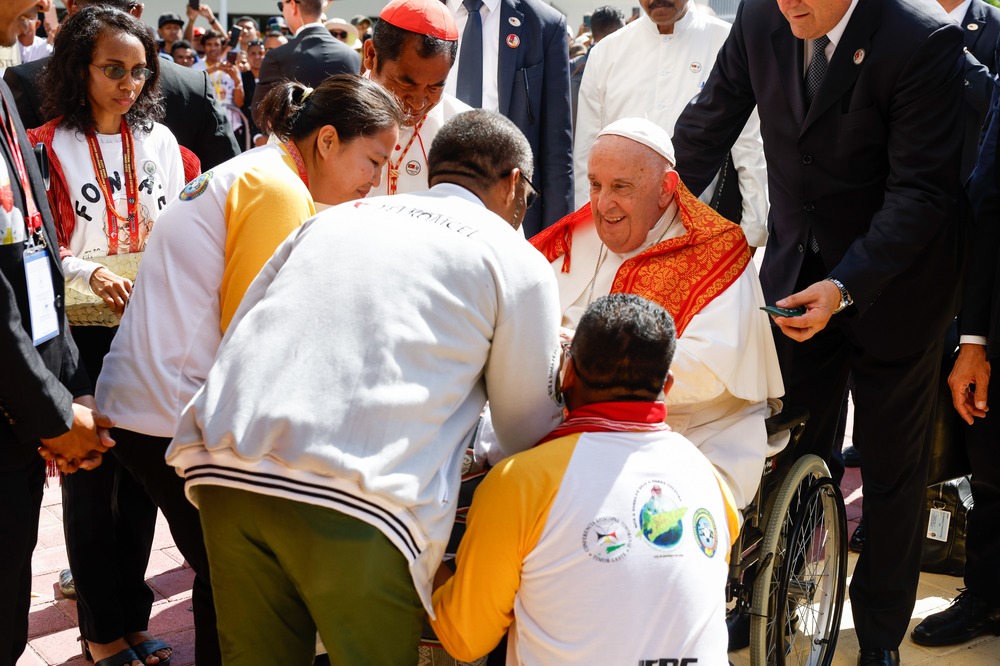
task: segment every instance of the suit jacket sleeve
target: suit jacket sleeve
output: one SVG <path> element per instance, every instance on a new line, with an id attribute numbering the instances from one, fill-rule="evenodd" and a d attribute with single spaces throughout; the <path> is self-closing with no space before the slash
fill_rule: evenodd
<path id="1" fill-rule="evenodd" d="M 962 33 L 955 24 L 936 29 L 911 55 L 894 88 L 888 114 L 887 141 L 889 170 L 882 207 L 873 215 L 868 231 L 853 242 L 838 265 L 829 274 L 841 280 L 850 291 L 860 313 L 864 311 L 894 277 L 911 267 L 928 245 L 941 239 L 941 228 L 957 224 L 959 158 L 963 132 L 962 105 L 943 101 L 961 99 L 963 83 L 962 59 L 955 56 L 962 52 Z"/>
<path id="2" fill-rule="evenodd" d="M 204 88 L 201 98 L 205 100 L 205 107 L 201 116 L 204 120 L 201 124 L 197 144 L 188 148 L 195 152 L 202 163 L 203 170 L 208 170 L 240 154 L 240 150 L 227 117 L 217 102 L 213 91 L 209 86 L 208 74 L 203 74 Z"/>
<path id="3" fill-rule="evenodd" d="M 541 181 L 543 208 L 543 228 L 550 226 L 574 210 L 573 163 L 572 156 L 573 142 L 568 49 L 565 17 L 561 17 L 557 25 L 551 27 L 550 37 L 545 49 L 544 83 L 541 110 L 541 155 L 537 157 L 542 176 L 535 181 Z"/>
<path id="4" fill-rule="evenodd" d="M 974 240 L 959 320 L 959 334 L 964 335 L 974 335 L 988 337 L 991 332 L 991 315 L 995 307 L 994 300 L 1000 250 L 1000 175 L 997 170 L 1000 124 L 1000 90 L 995 87 L 993 102 L 980 148 L 977 164 L 969 180 L 967 190 L 974 214 L 972 236 Z"/>
<path id="5" fill-rule="evenodd" d="M 27 75 L 38 71 L 33 64 L 26 72 L 24 64 L 13 67 L 7 68 L 4 74 L 3 79 L 10 91 L 20 118 L 24 126 L 30 128 L 38 127 L 44 123 L 40 109 L 41 105 L 35 94 L 36 90 L 33 80 L 23 78 Z"/>
<path id="6" fill-rule="evenodd" d="M 757 104 L 751 84 L 746 48 L 742 32 L 742 18 L 745 5 L 741 3 L 731 31 L 720 50 L 714 67 L 700 95 L 682 112 L 675 126 L 672 140 L 677 161 L 677 171 L 688 188 L 698 196 L 705 190 L 722 167 Z"/>
<path id="7" fill-rule="evenodd" d="M 72 394 L 47 367 L 24 329 L 13 287 L 4 274 L 0 273 L 0 299 L 7 314 L 0 324 L 0 376 L 4 377 L 0 385 L 0 404 L 17 439 L 26 444 L 45 438 L 55 437 L 68 431 L 72 422 Z M 64 327 L 64 335 L 68 335 L 68 328 Z"/>

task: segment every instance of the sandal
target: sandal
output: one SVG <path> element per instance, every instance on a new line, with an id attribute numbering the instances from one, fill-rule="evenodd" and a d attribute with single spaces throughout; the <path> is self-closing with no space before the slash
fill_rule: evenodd
<path id="1" fill-rule="evenodd" d="M 161 650 L 168 649 L 172 650 L 172 647 L 162 640 L 158 639 L 152 639 L 132 646 L 132 648 L 144 665 L 149 656 L 156 656 L 154 653 Z M 160 658 L 156 666 L 167 666 L 171 663 L 172 653 L 171 656 L 166 658 Z"/>
<path id="2" fill-rule="evenodd" d="M 144 662 L 131 647 L 116 654 L 96 662 L 94 666 L 129 666 L 136 660 Z M 88 661 L 94 661 L 86 639 L 81 636 L 77 638 L 81 645 L 81 650 L 84 658 Z"/>

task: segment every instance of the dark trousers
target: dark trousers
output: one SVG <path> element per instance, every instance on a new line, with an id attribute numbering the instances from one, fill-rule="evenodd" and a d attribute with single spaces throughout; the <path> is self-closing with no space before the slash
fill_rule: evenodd
<path id="1" fill-rule="evenodd" d="M 0 551 L 0 666 L 14 666 L 24 649 L 27 642 L 30 599 L 32 578 L 31 569 L 31 558 L 36 543 L 45 472 L 44 463 L 32 447 L 24 447 L 23 451 L 5 453 L 6 458 L 0 464 L 0 531 L 3 541 Z"/>
<path id="2" fill-rule="evenodd" d="M 127 634 L 147 630 L 154 594 L 144 581 L 154 535 L 156 508 L 141 485 L 125 470 L 121 469 L 113 455 L 105 455 L 101 466 L 94 471 L 83 471 L 62 477 L 64 528 L 68 556 L 78 596 L 77 610 L 81 635 L 90 642 L 109 643 Z M 117 328 L 97 327 L 73 327 L 72 332 L 88 375 L 96 380 Z"/>
<path id="3" fill-rule="evenodd" d="M 916 595 L 922 544 L 922 511 L 927 478 L 929 435 L 940 371 L 941 342 L 908 356 L 890 361 L 874 358 L 852 341 L 842 323 L 834 319 L 829 327 L 805 343 L 796 343 L 776 332 L 789 410 L 808 409 L 811 417 L 796 454 L 813 453 L 830 463 L 849 374 L 853 375 L 855 386 L 855 424 L 865 437 L 864 460 L 861 469 L 864 491 L 863 510 L 868 540 L 855 568 L 850 590 L 857 635 L 862 648 L 897 648 L 905 635 Z"/>
<path id="4" fill-rule="evenodd" d="M 969 516 L 967 543 L 965 581 L 967 588 L 975 595 L 994 605 L 1000 603 L 1000 575 L 995 568 L 1000 560 L 1000 459 L 997 448 L 1000 443 L 1000 417 L 995 408 L 982 419 L 976 419 L 974 424 L 965 428 L 965 439 L 972 472 L 971 483 L 975 505 Z M 991 406 L 1000 403 L 1000 367 L 997 373 L 991 373 L 989 387 L 989 402 Z M 992 364 L 997 366 L 997 359 L 992 359 Z"/>
<path id="5" fill-rule="evenodd" d="M 116 444 L 112 450 L 119 463 L 136 478 L 167 519 L 175 544 L 195 572 L 195 578 L 192 597 L 195 625 L 195 655 L 198 666 L 214 666 L 222 663 L 214 604 L 211 590 L 208 561 L 198 511 L 187 499 L 184 493 L 184 481 L 165 461 L 165 452 L 170 442 L 169 438 L 155 437 L 116 428 L 111 431 Z"/>

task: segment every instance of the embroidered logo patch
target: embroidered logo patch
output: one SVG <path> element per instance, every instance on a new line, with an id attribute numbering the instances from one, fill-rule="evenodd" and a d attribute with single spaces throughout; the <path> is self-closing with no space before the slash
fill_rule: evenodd
<path id="1" fill-rule="evenodd" d="M 692 62 L 689 66 L 690 71 L 697 74 L 702 71 L 702 64 L 698 62 Z"/>
<path id="2" fill-rule="evenodd" d="M 600 517 L 588 524 L 583 534 L 582 541 L 583 549 L 594 559 L 601 562 L 615 562 L 624 557 L 630 549 L 632 538 L 631 532 L 625 522 L 615 517 Z"/>
<path id="3" fill-rule="evenodd" d="M 411 160 L 406 163 L 405 168 L 408 175 L 414 176 L 418 175 L 421 171 L 421 167 L 420 163 L 416 160 Z"/>
<path id="4" fill-rule="evenodd" d="M 693 527 L 698 544 L 703 553 L 711 559 L 714 555 L 718 547 L 718 539 L 715 521 L 712 515 L 705 508 L 699 508 L 695 513 L 692 519 Z"/>
<path id="5" fill-rule="evenodd" d="M 658 480 L 645 483 L 637 490 L 633 504 L 633 519 L 637 528 L 636 536 L 641 538 L 656 551 L 669 551 L 678 547 L 684 534 L 684 525 L 682 520 L 688 509 L 680 504 L 675 490 L 672 497 L 665 489 L 674 490 L 667 484 Z"/>
<path id="6" fill-rule="evenodd" d="M 188 183 L 180 193 L 179 198 L 184 201 L 189 201 L 198 197 L 206 191 L 213 174 L 212 171 L 207 171 Z"/>
<path id="7" fill-rule="evenodd" d="M 147 160 L 143 166 L 143 171 L 148 175 L 153 175 L 156 171 L 156 164 L 151 160 Z"/>

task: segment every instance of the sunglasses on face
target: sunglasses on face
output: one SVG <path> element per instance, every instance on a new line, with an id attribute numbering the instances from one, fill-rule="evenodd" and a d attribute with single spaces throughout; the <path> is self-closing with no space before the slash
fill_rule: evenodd
<path id="1" fill-rule="evenodd" d="M 91 66 L 101 70 L 108 79 L 115 80 L 120 80 L 124 78 L 127 73 L 131 75 L 132 80 L 136 82 L 145 82 L 153 73 L 151 69 L 140 67 L 130 70 L 118 65 L 108 65 L 103 67 L 95 65 L 91 63 Z"/>
<path id="2" fill-rule="evenodd" d="M 332 30 L 330 32 L 333 37 L 343 40 L 347 38 L 348 34 L 346 31 Z"/>
<path id="3" fill-rule="evenodd" d="M 265 46 L 263 40 L 253 40 L 249 42 L 248 42 L 247 46 L 248 48 L 253 47 L 261 47 Z"/>

